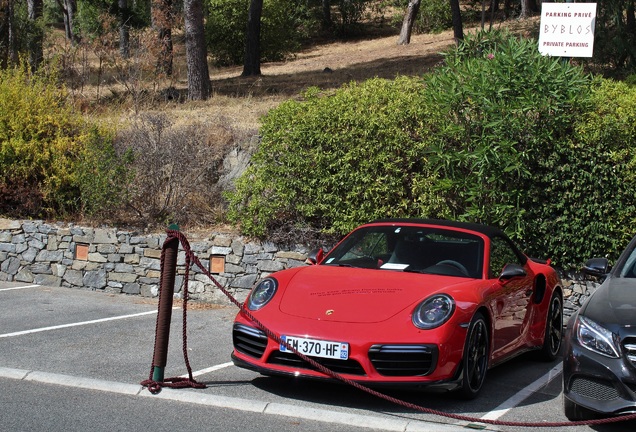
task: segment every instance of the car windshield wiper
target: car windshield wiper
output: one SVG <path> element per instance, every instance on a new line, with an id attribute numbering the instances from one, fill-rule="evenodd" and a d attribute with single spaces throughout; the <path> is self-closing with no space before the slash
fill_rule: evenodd
<path id="1" fill-rule="evenodd" d="M 429 274 L 431 273 L 427 271 L 422 269 L 412 269 L 408 267 L 407 267 L 402 270 L 404 272 L 416 273 L 423 274 Z"/>

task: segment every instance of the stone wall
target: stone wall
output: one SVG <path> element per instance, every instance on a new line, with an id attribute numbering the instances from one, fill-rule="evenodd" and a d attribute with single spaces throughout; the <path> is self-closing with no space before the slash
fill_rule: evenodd
<path id="1" fill-rule="evenodd" d="M 68 224 L 0 219 L 0 281 L 24 282 L 50 286 L 63 286 L 73 288 L 83 288 L 151 297 L 158 296 L 161 250 L 167 234 L 146 234 L 109 228 L 87 228 Z M 303 265 L 309 248 L 299 245 L 291 250 L 285 250 L 270 242 L 246 241 L 243 237 L 224 233 L 210 233 L 205 237 L 187 236 L 193 251 L 205 266 L 213 260 L 221 260 L 221 270 L 212 274 L 216 280 L 240 301 L 244 300 L 249 291 L 257 281 L 275 271 Z M 562 277 L 564 290 L 564 315 L 566 320 L 574 313 L 599 284 L 576 276 L 567 275 Z M 189 292 L 192 299 L 229 305 L 228 299 L 198 267 L 193 266 L 190 275 Z M 181 248 L 178 257 L 178 273 L 174 291 L 179 295 L 185 269 L 185 254 Z M 207 270 L 215 270 L 212 265 Z"/>
<path id="2" fill-rule="evenodd" d="M 109 228 L 87 228 L 68 224 L 0 219 L 0 281 L 22 282 L 51 286 L 88 289 L 153 297 L 158 295 L 160 276 L 160 257 L 166 234 L 146 234 Z M 214 278 L 240 301 L 244 300 L 247 294 L 257 280 L 282 269 L 303 265 L 308 251 L 301 246 L 288 250 L 281 250 L 273 243 L 248 241 L 242 237 L 219 233 L 212 233 L 202 238 L 187 236 L 190 246 L 203 265 L 209 265 L 213 259 L 221 259 L 221 270 L 213 274 Z M 229 302 L 226 297 L 197 266 L 192 266 L 190 273 L 189 292 L 192 299 L 224 304 Z M 185 268 L 185 254 L 180 247 L 177 263 L 178 269 L 175 292 L 179 296 Z"/>

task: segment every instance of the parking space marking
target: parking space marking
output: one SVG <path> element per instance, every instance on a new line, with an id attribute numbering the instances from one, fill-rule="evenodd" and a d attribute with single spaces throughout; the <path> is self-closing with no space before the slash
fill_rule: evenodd
<path id="1" fill-rule="evenodd" d="M 18 290 L 23 289 L 40 287 L 40 285 L 36 285 L 31 285 L 15 287 L 4 288 L 0 288 L 0 291 L 5 291 Z"/>
<path id="2" fill-rule="evenodd" d="M 192 376 L 195 377 L 218 370 L 231 366 L 233 366 L 233 362 L 227 362 L 225 363 L 224 363 L 207 368 L 196 371 L 192 373 Z M 187 374 L 180 376 L 180 378 L 187 378 L 190 376 Z"/>
<path id="3" fill-rule="evenodd" d="M 492 411 L 480 418 L 484 420 L 496 420 L 518 405 L 528 397 L 535 393 L 541 388 L 547 385 L 555 378 L 561 374 L 562 370 L 562 363 L 558 363 L 557 365 L 544 375 L 531 384 L 527 386 L 505 401 Z"/>
<path id="4" fill-rule="evenodd" d="M 64 324 L 60 325 L 39 328 L 15 332 L 10 333 L 0 334 L 0 338 L 14 337 L 34 333 L 36 333 L 66 328 L 87 325 L 123 319 L 131 318 L 153 314 L 157 314 L 158 311 L 154 310 L 155 311 L 150 311 L 120 316 L 111 317 L 88 321 Z M 173 310 L 180 309 L 177 307 L 173 307 Z"/>

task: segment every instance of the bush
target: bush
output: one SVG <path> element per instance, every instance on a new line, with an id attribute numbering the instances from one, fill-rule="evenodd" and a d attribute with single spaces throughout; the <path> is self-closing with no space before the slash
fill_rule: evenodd
<path id="1" fill-rule="evenodd" d="M 444 181 L 435 186 L 446 197 L 456 219 L 488 223 L 502 227 L 516 240 L 526 242 L 525 248 L 540 256 L 550 255 L 554 252 L 541 246 L 544 240 L 535 235 L 541 228 L 541 221 L 528 215 L 536 213 L 536 208 L 553 205 L 560 198 L 544 195 L 546 181 L 560 181 L 543 162 L 568 145 L 575 121 L 586 108 L 591 78 L 580 69 L 558 59 L 540 56 L 536 47 L 536 41 L 520 39 L 501 32 L 483 32 L 467 37 L 465 42 L 447 54 L 444 66 L 426 77 L 427 87 L 426 104 L 439 108 L 427 126 L 434 140 L 431 144 L 431 161 Z"/>
<path id="2" fill-rule="evenodd" d="M 223 202 L 218 182 L 225 153 L 228 147 L 240 139 L 236 131 L 226 126 L 221 119 L 216 125 L 195 123 L 176 126 L 164 113 L 148 113 L 133 119 L 130 128 L 119 130 L 115 145 L 120 155 L 128 152 L 134 157 L 133 174 L 129 187 L 126 205 L 134 214 L 127 219 L 151 226 L 159 225 L 164 226 L 174 223 L 184 226 L 200 223 L 216 223 L 221 217 L 223 209 Z"/>
<path id="3" fill-rule="evenodd" d="M 623 249 L 635 221 L 636 159 L 631 148 L 636 136 L 636 92 L 630 85 L 593 79 L 571 63 L 539 55 L 535 41 L 519 39 L 506 33 L 496 32 L 468 35 L 464 43 L 447 53 L 445 64 L 422 79 L 400 77 L 394 81 L 374 79 L 361 84 L 351 84 L 327 95 L 314 88 L 305 94 L 303 100 L 285 102 L 266 116 L 262 129 L 262 145 L 245 174 L 238 180 L 236 192 L 228 194 L 230 219 L 239 222 L 244 233 L 271 236 L 273 228 L 311 228 L 342 235 L 360 223 L 381 217 L 441 217 L 500 226 L 532 255 L 552 259 L 559 268 L 572 269 L 591 256 Z"/>
<path id="4" fill-rule="evenodd" d="M 93 127 L 88 135 L 85 147 L 79 159 L 78 172 L 78 179 L 83 213 L 90 217 L 112 220 L 116 218 L 117 211 L 126 203 L 128 195 L 128 189 L 133 177 L 133 172 L 131 167 L 133 160 L 132 151 L 125 151 L 118 155 L 113 146 L 113 136 Z"/>
<path id="5" fill-rule="evenodd" d="M 529 208 L 528 219 L 534 221 L 531 240 L 536 250 L 539 245 L 566 268 L 578 266 L 587 259 L 596 256 L 607 256 L 611 259 L 616 259 L 619 253 L 636 233 L 636 155 L 632 147 L 636 141 L 636 88 L 623 83 L 599 79 L 592 88 L 590 109 L 573 119 L 572 135 L 553 148 L 553 154 L 541 161 L 544 170 L 551 175 L 538 178 L 536 188 L 537 205 Z"/>
<path id="6" fill-rule="evenodd" d="M 330 94 L 321 94 L 318 89 L 310 89 L 301 101 L 288 101 L 268 113 L 261 128 L 262 142 L 248 169 L 238 181 L 236 191 L 228 195 L 230 206 L 228 215 L 231 220 L 240 222 L 243 230 L 252 235 L 263 235 L 274 225 L 290 230 L 309 226 L 342 235 L 363 221 L 379 217 L 418 215 L 443 216 L 445 207 L 440 197 L 431 191 L 429 185 L 434 174 L 428 169 L 421 123 L 429 114 L 421 101 L 425 90 L 420 79 L 402 77 L 393 81 L 373 79 L 361 84 L 350 84 Z"/>
<path id="7" fill-rule="evenodd" d="M 416 23 L 416 30 L 425 33 L 427 32 L 438 33 L 453 27 L 452 26 L 452 14 L 449 0 L 433 0 L 429 1 L 422 1 L 419 14 L 419 19 Z"/>
<path id="8" fill-rule="evenodd" d="M 625 84 L 600 80 L 594 81 L 580 69 L 560 60 L 539 56 L 534 41 L 517 40 L 502 32 L 486 33 L 468 36 L 464 43 L 446 56 L 447 66 L 430 76 L 427 97 L 441 108 L 440 115 L 431 129 L 441 124 L 446 131 L 443 135 L 433 134 L 442 140 L 431 163 L 439 165 L 441 178 L 453 180 L 442 184 L 444 195 L 454 203 L 453 214 L 460 219 L 480 221 L 504 227 L 513 238 L 523 243 L 528 253 L 543 257 L 551 257 L 559 267 L 568 269 L 578 267 L 586 258 L 621 251 L 632 236 L 636 166 L 631 147 L 636 135 L 636 91 Z M 454 119 L 450 127 L 448 118 Z"/>
<path id="9" fill-rule="evenodd" d="M 55 74 L 32 74 L 25 63 L 18 67 L 0 71 L 0 204 L 0 212 L 13 217 L 55 217 L 80 214 L 84 209 L 94 213 L 101 207 L 111 205 L 114 199 L 112 190 L 99 190 L 95 182 L 99 176 L 108 176 L 118 167 L 115 163 L 104 165 L 101 156 L 113 149 L 106 133 L 88 123 L 66 103 L 67 90 L 58 86 Z M 99 199 L 100 194 L 110 194 L 109 200 Z M 109 184 L 118 182 L 114 178 Z"/>
<path id="10" fill-rule="evenodd" d="M 2 186 L 1 211 L 11 216 L 36 216 L 53 215 L 72 211 L 78 207 L 76 174 L 77 155 L 81 152 L 84 129 L 83 121 L 64 105 L 66 92 L 57 87 L 55 76 L 35 75 L 30 73 L 27 64 L 13 68 L 0 71 L 0 182 Z"/>

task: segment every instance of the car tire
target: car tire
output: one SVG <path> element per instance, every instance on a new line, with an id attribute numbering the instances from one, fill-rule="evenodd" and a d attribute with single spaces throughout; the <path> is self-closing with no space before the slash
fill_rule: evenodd
<path id="1" fill-rule="evenodd" d="M 561 348 L 563 333 L 563 306 L 561 298 L 559 294 L 555 292 L 552 296 L 546 321 L 546 326 L 543 345 L 541 349 L 541 358 L 545 361 L 554 361 L 557 357 Z"/>
<path id="2" fill-rule="evenodd" d="M 466 338 L 462 363 L 463 370 L 461 386 L 459 392 L 460 396 L 465 399 L 474 399 L 479 393 L 483 385 L 488 367 L 488 363 L 490 344 L 488 326 L 482 313 L 477 312 L 471 321 Z"/>
<path id="3" fill-rule="evenodd" d="M 579 421 L 592 420 L 598 418 L 598 416 L 596 413 L 577 404 L 565 397 L 563 397 L 563 408 L 565 416 L 571 421 Z"/>

